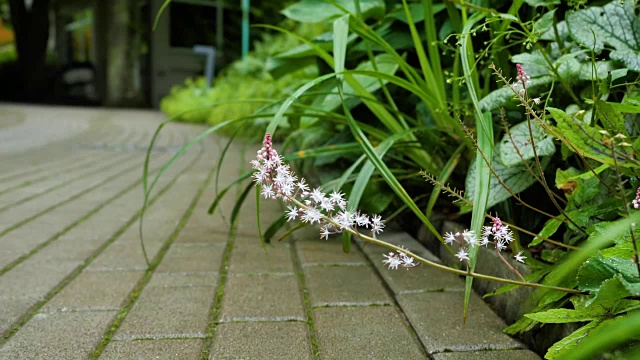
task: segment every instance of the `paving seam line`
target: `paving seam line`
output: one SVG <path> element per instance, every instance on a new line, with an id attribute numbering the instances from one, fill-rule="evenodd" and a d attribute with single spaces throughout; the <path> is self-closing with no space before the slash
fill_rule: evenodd
<path id="1" fill-rule="evenodd" d="M 9 263 L 4 267 L 0 269 L 0 276 L 1 276 L 14 268 L 18 265 L 37 253 L 41 250 L 46 247 L 81 223 L 90 218 L 103 208 L 124 195 L 136 187 L 140 185 L 140 180 L 138 179 L 102 203 L 92 209 L 61 230 L 33 248 L 33 249 Z M 154 173 L 161 168 L 161 164 L 152 170 Z"/>
<path id="2" fill-rule="evenodd" d="M 223 252 L 222 259 L 218 273 L 218 278 L 215 290 L 215 296 L 211 304 L 208 314 L 208 321 L 202 346 L 201 355 L 201 360 L 209 360 L 210 353 L 214 338 L 217 326 L 220 322 L 222 301 L 229 276 L 231 254 L 235 245 L 237 221 L 232 227 L 226 244 Z"/>
<path id="3" fill-rule="evenodd" d="M 364 255 L 368 262 L 368 265 L 376 275 L 378 279 L 383 286 L 388 295 L 392 300 L 393 306 L 397 309 L 411 336 L 418 345 L 418 346 L 425 358 L 431 358 L 425 345 L 421 340 L 416 329 L 400 304 L 389 284 L 384 278 L 378 268 L 374 266 L 373 259 L 364 250 L 364 242 L 353 241 L 356 245 L 360 252 Z M 410 236 L 406 233 L 403 233 L 407 236 Z"/>
<path id="4" fill-rule="evenodd" d="M 26 169 L 22 169 L 21 172 L 6 175 L 6 176 L 0 179 L 0 183 L 9 182 L 18 178 L 23 177 L 36 176 L 40 173 L 49 173 L 53 169 L 58 169 L 68 167 L 72 167 L 76 166 L 79 161 L 85 161 L 93 155 L 89 153 L 83 153 L 74 155 L 61 161 L 53 162 L 49 162 L 45 164 L 40 164 Z M 1 194 L 8 190 L 2 190 L 0 193 Z M 45 175 L 44 178 L 49 177 L 49 175 Z"/>
<path id="5" fill-rule="evenodd" d="M 58 284 L 39 301 L 34 305 L 22 316 L 11 325 L 6 333 L 0 340 L 0 348 L 10 340 L 19 330 L 23 326 L 48 302 L 80 274 L 86 268 L 90 265 L 92 261 L 96 258 L 110 245 L 114 242 L 132 225 L 140 218 L 141 210 L 139 210 L 121 227 L 78 266 L 72 271 Z M 156 192 L 155 196 L 148 200 L 147 207 L 151 206 L 178 181 L 181 173 L 173 178 L 165 187 Z M 187 170 L 194 166 L 203 154 L 199 154 L 186 168 Z"/>
<path id="6" fill-rule="evenodd" d="M 1 231 L 0 232 L 0 237 L 1 237 L 14 230 L 38 218 L 55 209 L 68 203 L 113 180 L 127 173 L 136 168 L 142 167 L 140 163 L 136 163 L 109 177 L 104 179 L 100 182 L 89 187 L 62 201 L 47 208 L 28 217 L 23 219 L 11 226 Z"/>
<path id="7" fill-rule="evenodd" d="M 314 319 L 313 318 L 313 308 L 308 287 L 304 273 L 303 266 L 299 254 L 296 240 L 290 244 L 290 249 L 291 257 L 301 293 L 303 308 L 305 314 L 307 318 L 306 322 L 309 338 L 311 355 L 313 359 L 318 360 L 320 357 L 320 353 Z"/>
<path id="8" fill-rule="evenodd" d="M 0 208 L 0 212 L 6 211 L 8 209 L 22 204 L 38 197 L 43 196 L 51 192 L 80 180 L 84 179 L 93 175 L 97 172 L 107 169 L 121 162 L 127 156 L 121 156 L 114 161 L 98 169 L 94 169 L 71 179 L 67 180 L 68 181 L 61 180 L 61 182 L 42 191 L 23 198 L 17 201 Z M 40 179 L 35 182 L 29 182 L 27 185 L 18 187 L 8 190 L 12 191 L 22 187 L 27 187 L 43 179 Z M 86 166 L 86 163 L 81 165 L 82 170 L 91 169 L 91 166 Z M 110 158 L 106 155 L 104 158 L 93 161 L 90 163 L 98 162 Z M 0 196 L 4 194 L 6 192 L 0 192 Z"/>
<path id="9" fill-rule="evenodd" d="M 162 246 L 158 251 L 155 257 L 151 260 L 150 265 L 143 276 L 134 287 L 128 298 L 127 302 L 115 319 L 108 327 L 99 343 L 90 356 L 96 360 L 104 351 L 106 347 L 115 335 L 128 313 L 133 307 L 167 252 L 190 218 L 200 198 L 204 192 L 214 173 L 217 169 L 213 166 L 207 177 L 199 188 L 191 202 L 173 231 L 165 241 Z M 202 150 L 194 162 L 190 164 L 189 168 L 197 163 L 203 155 Z M 175 183 L 186 171 L 182 171 L 171 183 Z"/>

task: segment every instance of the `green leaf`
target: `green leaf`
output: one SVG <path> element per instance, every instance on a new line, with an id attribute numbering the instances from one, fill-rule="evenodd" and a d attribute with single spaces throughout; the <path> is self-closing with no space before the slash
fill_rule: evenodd
<path id="1" fill-rule="evenodd" d="M 546 12 L 534 23 L 533 30 L 534 34 L 540 36 L 549 30 L 552 30 L 554 16 L 555 16 L 556 9 Z"/>
<path id="2" fill-rule="evenodd" d="M 628 69 L 620 69 L 615 65 L 613 61 L 596 61 L 595 64 L 589 63 L 581 63 L 579 72 L 578 79 L 588 81 L 596 80 L 598 79 L 602 80 L 607 78 L 609 72 L 611 72 L 612 77 L 611 78 L 612 81 L 626 76 Z"/>
<path id="3" fill-rule="evenodd" d="M 603 164 L 596 168 L 592 171 L 590 170 L 580 173 L 577 169 L 573 168 L 569 168 L 566 170 L 557 169 L 556 172 L 555 184 L 558 189 L 566 190 L 571 192 L 574 191 L 577 184 L 577 180 L 588 180 L 592 178 L 597 174 L 599 174 L 603 171 L 609 168 L 609 165 Z"/>
<path id="4" fill-rule="evenodd" d="M 574 146 L 570 149 L 584 157 L 590 158 L 611 166 L 616 165 L 622 167 L 637 167 L 639 163 L 632 158 L 632 154 L 629 150 L 619 147 L 615 147 L 616 159 L 614 162 L 611 149 L 603 143 L 605 139 L 599 131 L 601 128 L 588 125 L 580 120 L 574 119 L 563 111 L 559 109 L 548 107 L 549 114 L 557 122 L 557 128 L 564 138 Z"/>
<path id="5" fill-rule="evenodd" d="M 328 2 L 323 0 L 302 0 L 287 7 L 282 12 L 286 17 L 295 21 L 305 23 L 317 23 L 329 21 L 344 14 L 342 10 Z M 385 13 L 385 5 L 384 0 L 360 0 L 360 8 L 363 20 L 371 18 L 382 18 Z M 356 13 L 355 4 L 353 0 L 335 0 L 336 3 L 344 8 L 351 13 Z"/>
<path id="6" fill-rule="evenodd" d="M 496 173 L 505 185 L 509 188 L 511 192 L 516 194 L 526 189 L 536 181 L 532 174 L 528 172 L 525 166 L 521 164 L 505 167 L 498 158 L 498 154 L 495 154 L 491 165 Z M 489 197 L 487 207 L 488 208 L 511 197 L 510 192 L 504 188 L 496 176 L 492 172 L 490 183 Z M 471 164 L 466 180 L 466 198 L 473 202 L 475 201 L 475 191 L 472 185 L 476 180 L 476 173 L 475 166 Z M 498 148 L 498 153 L 501 151 Z"/>
<path id="7" fill-rule="evenodd" d="M 529 6 L 534 7 L 547 7 L 560 4 L 560 0 L 525 0 L 525 1 Z"/>
<path id="8" fill-rule="evenodd" d="M 625 1 L 623 5 L 618 1 L 613 1 L 603 7 L 591 6 L 585 9 L 569 14 L 566 21 L 570 34 L 575 41 L 599 54 L 605 47 L 606 43 L 615 49 L 610 52 L 610 58 L 624 63 L 630 70 L 640 71 L 640 18 L 635 14 L 634 1 Z"/>
<path id="9" fill-rule="evenodd" d="M 601 323 L 598 321 L 593 321 L 588 324 L 580 328 L 556 343 L 552 346 L 549 349 L 545 355 L 545 359 L 562 359 L 569 354 L 570 354 L 570 350 L 574 349 L 592 330 Z"/>
<path id="10" fill-rule="evenodd" d="M 597 291 L 605 281 L 610 279 L 620 273 L 624 280 L 633 283 L 638 281 L 637 277 L 638 275 L 636 266 L 632 259 L 625 259 L 613 257 L 606 258 L 598 253 L 585 261 L 583 265 L 579 268 L 577 276 L 578 288 L 585 291 Z"/>
<path id="11" fill-rule="evenodd" d="M 625 123 L 624 117 L 608 103 L 598 99 L 595 104 L 597 109 L 596 114 L 597 117 L 600 121 L 605 129 L 609 131 L 613 135 L 618 134 L 628 135 L 624 125 Z"/>
<path id="12" fill-rule="evenodd" d="M 328 111 L 333 111 L 342 105 L 342 100 L 338 92 L 337 86 L 333 85 L 326 95 L 317 97 L 312 104 L 313 107 L 318 107 Z M 397 71 L 399 66 L 392 56 L 383 53 L 374 58 L 378 72 L 382 74 L 387 74 L 392 75 Z M 386 83 L 386 81 L 374 77 L 355 74 L 353 78 L 357 81 L 369 92 L 374 92 L 380 89 L 382 84 Z M 362 102 L 353 87 L 347 83 L 343 85 L 345 95 L 349 96 L 348 103 L 350 108 Z M 372 71 L 374 67 L 371 61 L 366 61 L 358 65 L 356 70 L 363 70 Z M 317 122 L 317 118 L 302 117 L 301 121 L 304 127 L 310 126 Z"/>
<path id="13" fill-rule="evenodd" d="M 416 23 L 422 22 L 424 19 L 424 4 L 420 3 L 413 3 L 408 5 L 413 22 Z M 407 17 L 405 11 L 401 6 L 397 9 L 385 15 L 390 18 L 396 19 L 408 25 Z M 432 8 L 433 13 L 436 14 L 445 9 L 445 4 L 435 4 Z"/>
<path id="14" fill-rule="evenodd" d="M 525 314 L 525 317 L 539 322 L 546 323 L 560 323 L 581 322 L 593 320 L 598 316 L 594 316 L 593 312 L 586 310 L 558 309 L 550 309 L 550 310 L 535 313 Z"/>
<path id="15" fill-rule="evenodd" d="M 479 101 L 480 108 L 484 111 L 490 111 L 506 105 L 509 102 L 514 99 L 515 95 L 511 89 L 507 87 L 504 87 L 493 91 Z M 544 75 L 536 78 L 532 77 L 531 80 L 531 84 L 527 87 L 530 91 L 535 90 L 535 87 L 542 85 L 551 83 L 553 80 L 553 76 L 549 75 Z"/>
<path id="16" fill-rule="evenodd" d="M 543 241 L 543 238 L 548 238 L 554 234 L 558 229 L 563 222 L 553 218 L 548 220 L 545 224 L 543 228 L 538 235 L 539 237 L 534 238 L 529 245 L 529 247 L 535 246 L 539 244 Z"/>
<path id="17" fill-rule="evenodd" d="M 612 278 L 604 281 L 598 290 L 585 304 L 592 312 L 600 312 L 604 313 L 607 311 L 611 311 L 618 302 L 625 297 L 630 295 L 629 291 L 622 283 L 619 274 Z"/>
<path id="18" fill-rule="evenodd" d="M 528 160 L 534 158 L 534 151 L 532 143 L 536 145 L 536 152 L 539 157 L 552 155 L 555 151 L 555 146 L 553 142 L 553 138 L 547 134 L 538 122 L 531 120 L 531 132 L 533 135 L 533 142 L 529 129 L 528 121 L 521 122 L 509 129 L 510 135 L 506 133 L 501 141 L 500 152 L 500 159 L 503 165 L 507 167 L 518 164 L 521 164 L 523 160 Z"/>
<path id="19" fill-rule="evenodd" d="M 619 346 L 632 340 L 637 340 L 640 336 L 640 312 L 634 312 L 627 315 L 605 321 L 590 329 L 582 341 L 569 352 L 563 355 L 565 359 L 582 359 L 595 358 L 595 355 L 607 351 L 614 350 Z"/>

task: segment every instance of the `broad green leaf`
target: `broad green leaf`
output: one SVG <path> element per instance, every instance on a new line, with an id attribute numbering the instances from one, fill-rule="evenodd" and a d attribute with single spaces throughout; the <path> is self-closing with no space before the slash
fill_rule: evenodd
<path id="1" fill-rule="evenodd" d="M 610 310 L 613 314 L 613 309 L 616 304 L 621 302 L 623 298 L 630 295 L 629 290 L 622 284 L 620 274 L 618 274 L 612 278 L 604 281 L 601 285 L 598 290 L 585 304 L 590 312 L 600 312 L 605 313 Z"/>
<path id="2" fill-rule="evenodd" d="M 599 79 L 601 80 L 607 78 L 609 72 L 611 72 L 611 80 L 616 80 L 625 76 L 626 76 L 628 69 L 620 69 L 615 66 L 614 62 L 610 61 L 596 61 L 595 64 L 590 63 L 581 63 L 579 72 L 578 77 L 581 80 L 589 81 Z"/>
<path id="3" fill-rule="evenodd" d="M 588 324 L 580 328 L 556 343 L 552 346 L 549 349 L 545 355 L 545 359 L 562 359 L 571 353 L 570 350 L 574 349 L 592 330 L 601 323 L 598 321 L 593 321 Z"/>
<path id="4" fill-rule="evenodd" d="M 546 12 L 534 23 L 533 30 L 534 34 L 540 36 L 549 30 L 554 30 L 552 29 L 553 23 L 553 19 L 555 15 L 556 9 Z"/>
<path id="5" fill-rule="evenodd" d="M 587 180 L 593 178 L 595 174 L 599 174 L 603 171 L 609 168 L 609 165 L 603 164 L 596 168 L 592 172 L 591 170 L 581 173 L 577 169 L 573 168 L 569 168 L 566 170 L 556 169 L 556 178 L 555 180 L 556 188 L 572 192 L 577 185 L 577 180 Z"/>
<path id="6" fill-rule="evenodd" d="M 611 166 L 616 165 L 622 167 L 637 167 L 640 163 L 636 160 L 632 159 L 632 153 L 627 149 L 620 147 L 615 147 L 616 157 L 615 162 L 612 155 L 612 149 L 604 144 L 605 137 L 598 131 L 602 128 L 587 125 L 581 120 L 574 119 L 563 111 L 559 109 L 548 107 L 549 114 L 557 122 L 557 128 L 563 137 L 574 146 L 570 149 L 584 157 L 590 158 Z"/>
<path id="7" fill-rule="evenodd" d="M 535 313 L 525 314 L 525 317 L 543 323 L 560 323 L 581 322 L 593 320 L 599 316 L 594 316 L 591 311 L 584 310 L 562 309 L 550 309 L 550 310 Z"/>
<path id="8" fill-rule="evenodd" d="M 640 336 L 640 312 L 633 312 L 626 315 L 607 320 L 590 329 L 586 335 L 582 337 L 583 340 L 569 352 L 563 354 L 563 359 L 583 359 L 594 358 L 594 354 L 600 353 L 613 350 L 619 346 L 632 340 L 637 340 Z M 638 353 L 636 352 L 634 357 L 627 358 L 637 358 Z"/>
<path id="9" fill-rule="evenodd" d="M 534 238 L 529 245 L 529 247 L 535 246 L 539 244 L 543 241 L 543 238 L 548 238 L 554 234 L 558 229 L 562 223 L 562 222 L 556 219 L 549 219 L 546 223 L 543 228 L 538 235 L 539 237 Z"/>
<path id="10" fill-rule="evenodd" d="M 535 50 L 530 53 L 525 53 L 517 54 L 512 56 L 511 62 L 515 64 L 521 64 L 530 77 L 534 78 L 545 75 L 549 75 L 550 73 L 547 63 L 543 55 L 540 50 Z"/>
<path id="11" fill-rule="evenodd" d="M 583 265 L 579 268 L 577 276 L 578 288 L 585 291 L 597 291 L 605 281 L 613 278 L 616 274 L 620 274 L 627 282 L 637 282 L 637 269 L 632 259 L 625 259 L 612 257 L 606 258 L 598 254 L 586 260 Z"/>
<path id="12" fill-rule="evenodd" d="M 286 17 L 295 21 L 305 23 L 317 23 L 329 21 L 344 14 L 342 10 L 328 2 L 323 0 L 302 0 L 285 8 L 282 12 Z M 385 4 L 384 0 L 360 0 L 360 8 L 363 19 L 376 18 L 380 18 L 384 16 L 385 12 Z M 355 4 L 353 0 L 335 0 L 336 3 L 344 8 L 351 13 L 356 13 Z"/>
<path id="13" fill-rule="evenodd" d="M 479 101 L 480 108 L 484 111 L 489 111 L 494 110 L 505 105 L 511 101 L 516 102 L 514 93 L 510 87 L 504 87 L 493 91 Z M 537 86 L 551 83 L 553 80 L 553 76 L 548 75 L 537 77 L 531 77 L 531 83 L 528 87 L 529 91 L 534 91 Z"/>
<path id="14" fill-rule="evenodd" d="M 606 43 L 614 48 L 610 53 L 610 58 L 624 63 L 630 70 L 640 71 L 640 18 L 635 14 L 634 1 L 626 1 L 622 5 L 620 1 L 615 0 L 603 7 L 591 6 L 585 9 L 569 14 L 566 20 L 570 34 L 574 40 L 582 45 L 599 53 L 604 49 Z"/>
<path id="15" fill-rule="evenodd" d="M 523 160 L 528 160 L 534 158 L 534 150 L 532 144 L 535 144 L 536 150 L 538 157 L 547 156 L 551 155 L 556 152 L 552 137 L 548 135 L 537 121 L 531 120 L 531 131 L 530 133 L 528 121 L 521 122 L 509 129 L 510 134 L 505 134 L 501 140 L 500 151 L 500 159 L 503 165 L 507 167 L 518 164 L 521 164 Z M 533 138 L 529 135 L 533 133 Z"/>
<path id="16" fill-rule="evenodd" d="M 620 133 L 624 135 L 628 135 L 625 129 L 625 121 L 623 116 L 608 103 L 600 100 L 596 100 L 596 115 L 605 129 L 609 131 L 613 135 Z"/>
<path id="17" fill-rule="evenodd" d="M 560 0 L 525 0 L 525 1 L 529 6 L 536 7 L 547 7 L 560 4 Z"/>
<path id="18" fill-rule="evenodd" d="M 529 173 L 524 165 L 520 164 L 507 167 L 502 164 L 496 153 L 491 165 L 495 172 L 500 178 L 505 185 L 509 188 L 511 192 L 516 194 L 526 189 L 535 182 L 535 178 Z M 510 192 L 504 187 L 492 172 L 490 183 L 490 192 L 487 207 L 488 208 L 511 197 Z M 473 185 L 476 180 L 476 172 L 474 164 L 470 166 L 466 181 L 466 196 L 471 202 L 475 202 L 475 191 Z M 530 167 L 534 166 L 532 163 Z"/>

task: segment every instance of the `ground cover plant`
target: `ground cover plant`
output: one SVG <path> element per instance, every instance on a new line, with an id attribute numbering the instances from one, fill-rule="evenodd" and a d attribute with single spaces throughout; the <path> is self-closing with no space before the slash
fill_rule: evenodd
<path id="1" fill-rule="evenodd" d="M 640 18 L 634 1 L 593 2 L 572 1 L 460 2 L 351 0 L 335 1 L 300 0 L 283 10 L 284 15 L 297 22 L 323 22 L 332 24 L 330 32 L 311 39 L 280 29 L 302 43 L 276 56 L 268 69 L 275 74 L 315 60 L 320 75 L 298 88 L 273 108 L 263 146 L 253 164 L 254 170 L 231 185 L 246 182 L 241 201 L 257 183 L 257 197 L 283 200 L 290 208 L 261 234 L 267 242 L 286 221 L 301 220 L 291 231 L 307 224 L 321 223 L 320 236 L 335 241 L 331 236 L 341 234 L 345 252 L 349 250 L 352 236 L 387 246 L 391 252 L 380 257 L 392 269 L 412 267 L 419 263 L 459 274 L 467 278 L 465 298 L 468 302 L 473 278 L 484 278 L 508 284 L 495 293 L 498 297 L 519 286 L 538 288 L 528 314 L 505 330 L 509 334 L 525 333 L 552 323 L 578 323 L 575 331 L 546 350 L 545 358 L 558 359 L 603 356 L 634 357 L 634 343 L 640 335 L 637 309 L 640 305 L 640 270 L 637 245 L 640 174 L 640 99 L 639 84 Z M 414 216 L 413 227 L 425 226 L 460 259 L 460 269 L 433 264 L 406 249 L 375 239 L 387 220 L 404 211 Z M 495 279 L 475 272 L 479 246 L 491 246 L 514 272 L 513 279 Z M 430 219 L 435 210 L 468 225 L 468 231 L 441 235 Z M 286 122 L 291 128 L 278 156 L 271 139 Z M 227 120 L 207 130 L 202 136 L 231 124 L 250 120 L 251 116 Z M 530 275 L 518 274 L 508 258 L 528 264 Z M 232 186 L 223 189 L 210 208 L 214 209 Z M 292 169 L 299 169 L 311 185 L 303 181 Z M 297 116 L 287 117 L 295 109 Z"/>

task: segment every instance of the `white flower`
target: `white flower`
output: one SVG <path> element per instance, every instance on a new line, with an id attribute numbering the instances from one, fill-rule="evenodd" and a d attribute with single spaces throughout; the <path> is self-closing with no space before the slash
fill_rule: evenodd
<path id="1" fill-rule="evenodd" d="M 323 238 L 326 240 L 328 240 L 328 238 L 331 233 L 329 230 L 329 225 L 326 225 L 322 227 L 320 232 L 320 236 L 321 240 Z"/>
<path id="2" fill-rule="evenodd" d="M 345 210 L 343 210 L 333 217 L 333 221 L 339 224 L 340 227 L 345 229 L 349 229 L 353 227 L 353 224 L 355 220 L 355 214 Z"/>
<path id="3" fill-rule="evenodd" d="M 270 184 L 264 184 L 262 188 L 262 195 L 266 198 L 270 198 L 274 197 L 273 186 Z"/>
<path id="4" fill-rule="evenodd" d="M 344 210 L 346 206 L 346 202 L 343 197 L 343 194 L 339 192 L 333 191 L 330 195 L 331 200 L 341 209 Z"/>
<path id="5" fill-rule="evenodd" d="M 309 188 L 307 184 L 306 183 L 304 178 L 301 178 L 298 183 L 297 186 L 300 191 L 305 192 L 309 191 Z"/>
<path id="6" fill-rule="evenodd" d="M 486 248 L 490 242 L 488 237 L 482 237 L 480 244 L 481 246 L 485 246 Z"/>
<path id="7" fill-rule="evenodd" d="M 323 197 L 320 203 L 320 207 L 324 210 L 328 212 L 330 212 L 333 210 L 334 206 L 334 205 L 331 199 L 325 197 L 324 199 Z"/>
<path id="8" fill-rule="evenodd" d="M 445 243 L 452 246 L 456 239 L 455 240 L 455 235 L 451 232 L 446 232 L 444 238 Z"/>
<path id="9" fill-rule="evenodd" d="M 401 259 L 395 254 L 391 251 L 388 255 L 386 254 L 383 256 L 387 259 L 382 261 L 384 262 L 383 263 L 389 266 L 389 269 L 393 269 L 395 270 L 403 263 Z"/>
<path id="10" fill-rule="evenodd" d="M 536 105 L 540 104 L 541 100 L 541 98 L 537 97 L 539 98 L 534 98 L 533 101 Z"/>
<path id="11" fill-rule="evenodd" d="M 526 257 L 522 255 L 523 253 L 523 251 L 519 251 L 514 257 L 516 261 L 523 263 L 525 263 L 524 259 L 526 259 Z"/>
<path id="12" fill-rule="evenodd" d="M 400 253 L 400 257 L 402 262 L 402 266 L 408 269 L 409 268 L 414 267 L 417 265 L 414 261 L 414 258 L 403 253 Z"/>
<path id="13" fill-rule="evenodd" d="M 298 212 L 298 208 L 295 206 L 290 206 L 288 207 L 289 211 L 286 216 L 287 217 L 287 221 L 291 221 L 297 218 L 299 214 Z"/>
<path id="14" fill-rule="evenodd" d="M 324 198 L 325 194 L 322 192 L 320 188 L 315 188 L 317 189 L 314 189 L 311 195 L 311 199 L 316 203 L 318 204 L 321 203 Z"/>
<path id="15" fill-rule="evenodd" d="M 377 234 L 383 231 L 383 229 L 385 226 L 381 219 L 381 215 L 373 215 L 370 220 L 371 222 L 371 229 L 373 233 Z"/>
<path id="16" fill-rule="evenodd" d="M 464 230 L 462 234 L 463 239 L 472 247 L 474 247 L 478 242 L 478 240 L 476 236 L 475 231 L 469 230 Z"/>
<path id="17" fill-rule="evenodd" d="M 370 225 L 370 221 L 368 216 L 366 214 L 362 214 L 359 212 L 358 212 L 355 218 L 355 222 L 356 222 L 358 226 L 363 226 L 367 227 Z"/>
<path id="18" fill-rule="evenodd" d="M 303 215 L 300 219 L 304 222 L 310 222 L 308 223 L 313 224 L 316 222 L 320 222 L 322 214 L 314 207 L 310 207 L 308 208 L 303 210 Z"/>
<path id="19" fill-rule="evenodd" d="M 469 261 L 468 252 L 464 250 L 466 249 L 460 249 L 455 255 L 460 261 L 466 260 Z"/>

